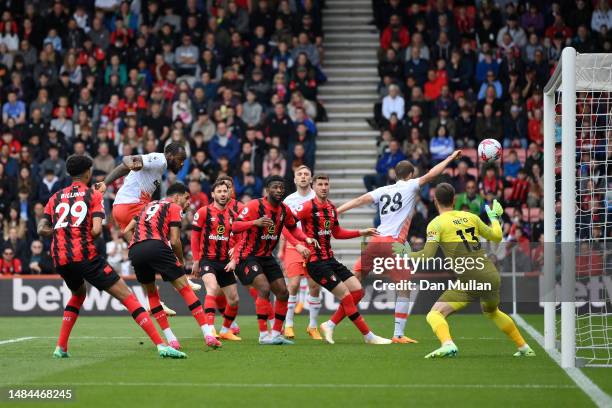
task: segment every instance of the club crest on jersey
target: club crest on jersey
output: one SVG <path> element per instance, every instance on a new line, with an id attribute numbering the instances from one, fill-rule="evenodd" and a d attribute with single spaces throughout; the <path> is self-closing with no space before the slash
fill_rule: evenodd
<path id="1" fill-rule="evenodd" d="M 204 271 L 208 272 L 210 269 L 210 265 L 209 267 L 208 265 L 204 267 Z"/>
<path id="2" fill-rule="evenodd" d="M 248 208 L 246 207 L 245 206 L 241 213 L 242 215 L 246 215 L 248 212 Z"/>
<path id="3" fill-rule="evenodd" d="M 196 212 L 193 219 L 194 221 L 198 221 L 199 219 L 199 214 L 200 213 Z"/>
<path id="4" fill-rule="evenodd" d="M 269 234 L 275 234 L 275 225 L 272 225 L 267 228 L 269 229 L 267 229 Z"/>
<path id="5" fill-rule="evenodd" d="M 225 226 L 223 225 L 219 225 L 217 228 L 217 234 L 219 235 L 223 235 L 225 232 Z"/>
<path id="6" fill-rule="evenodd" d="M 324 224 L 324 228 L 328 230 L 329 229 L 330 229 L 331 222 L 329 221 L 331 220 L 325 220 Z"/>

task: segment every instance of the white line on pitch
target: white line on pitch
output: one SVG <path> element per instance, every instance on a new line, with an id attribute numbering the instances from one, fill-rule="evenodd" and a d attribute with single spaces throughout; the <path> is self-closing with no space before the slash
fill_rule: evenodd
<path id="1" fill-rule="evenodd" d="M 0 341 L 0 345 L 14 343 L 30 340 L 38 338 L 36 337 L 21 337 L 19 338 L 18 338 L 3 340 Z"/>
<path id="2" fill-rule="evenodd" d="M 607 408 L 612 407 L 612 398 L 603 391 L 577 367 L 563 369 L 579 388 L 585 392 L 598 407 L 603 408 Z M 518 324 L 544 349 L 544 339 L 541 333 L 534 328 L 519 315 L 514 315 L 513 317 Z M 545 350 L 548 354 L 561 368 L 561 358 L 560 353 L 556 350 Z"/>
<path id="3" fill-rule="evenodd" d="M 446 383 L 414 384 L 334 384 L 324 383 L 320 384 L 308 383 L 299 383 L 295 384 L 285 383 L 200 383 L 189 383 L 183 382 L 179 383 L 157 382 L 82 382 L 60 383 L 46 383 L 28 383 L 18 384 L 21 386 L 67 386 L 76 387 L 80 386 L 87 387 L 113 387 L 117 386 L 126 387 L 194 387 L 221 388 L 387 388 L 410 389 L 418 388 L 445 389 L 451 388 L 462 389 L 564 389 L 576 389 L 576 385 L 538 384 L 450 384 Z"/>

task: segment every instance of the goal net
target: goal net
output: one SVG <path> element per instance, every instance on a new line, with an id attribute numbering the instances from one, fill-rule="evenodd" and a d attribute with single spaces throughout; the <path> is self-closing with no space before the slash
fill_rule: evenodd
<path id="1" fill-rule="evenodd" d="M 545 348 L 560 349 L 562 367 L 570 367 L 577 365 L 612 367 L 612 252 L 608 247 L 612 242 L 612 54 L 577 54 L 573 47 L 564 48 L 561 60 L 544 91 L 544 218 L 545 261 L 544 265 L 545 299 Z"/>

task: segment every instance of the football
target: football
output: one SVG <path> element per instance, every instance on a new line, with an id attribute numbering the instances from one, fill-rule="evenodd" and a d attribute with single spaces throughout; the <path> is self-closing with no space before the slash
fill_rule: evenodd
<path id="1" fill-rule="evenodd" d="M 485 139 L 479 144 L 478 149 L 478 155 L 480 159 L 485 162 L 491 162 L 500 159 L 502 152 L 502 146 L 497 140 L 493 139 Z"/>

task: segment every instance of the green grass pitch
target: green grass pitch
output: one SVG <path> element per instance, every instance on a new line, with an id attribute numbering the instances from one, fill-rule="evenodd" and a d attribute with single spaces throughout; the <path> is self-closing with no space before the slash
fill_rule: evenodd
<path id="1" fill-rule="evenodd" d="M 128 315 L 124 317 L 90 317 L 84 314 L 76 324 L 70 343 L 71 359 L 55 360 L 51 357 L 62 318 L 0 318 L 0 341 L 14 338 L 35 337 L 26 341 L 0 344 L 0 386 L 54 387 L 67 386 L 75 391 L 75 399 L 68 406 L 148 407 L 195 406 L 304 407 L 372 406 L 380 407 L 405 405 L 414 407 L 569 406 L 576 407 L 593 406 L 591 401 L 531 338 L 526 337 L 538 355 L 534 358 L 513 358 L 514 346 L 491 322 L 479 315 L 458 315 L 450 318 L 451 331 L 459 348 L 459 355 L 456 359 L 424 360 L 424 355 L 437 347 L 438 343 L 422 315 L 412 316 L 408 322 L 407 333 L 421 342 L 415 345 L 368 346 L 363 343 L 360 335 L 347 320 L 337 328 L 335 346 L 310 340 L 304 332 L 306 317 L 298 316 L 296 322 L 296 344 L 292 346 L 261 346 L 257 344 L 256 322 L 254 316 L 239 316 L 243 339 L 240 343 L 225 342 L 222 350 L 209 352 L 203 344 L 200 330 L 191 317 L 171 318 L 171 325 L 189 356 L 188 360 L 162 360 Z M 368 315 L 366 319 L 375 333 L 390 337 L 393 325 L 392 316 Z M 607 368 L 584 370 L 607 393 L 612 393 L 612 376 Z M 541 327 L 542 316 L 525 316 L 537 329 Z M 66 406 L 66 402 L 61 404 L 45 403 L 45 406 Z M 24 401 L 13 406 L 28 406 Z"/>

